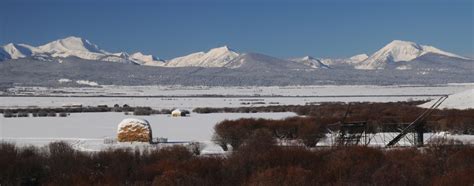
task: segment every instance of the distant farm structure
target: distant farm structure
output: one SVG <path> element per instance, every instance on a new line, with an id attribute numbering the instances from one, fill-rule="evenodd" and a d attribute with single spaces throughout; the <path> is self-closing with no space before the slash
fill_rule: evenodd
<path id="1" fill-rule="evenodd" d="M 331 131 L 331 127 L 336 127 L 336 138 L 333 145 L 341 146 L 362 145 L 369 145 L 374 140 L 378 140 L 376 143 L 385 145 L 385 147 L 391 147 L 395 146 L 403 139 L 412 144 L 412 146 L 420 147 L 424 146 L 425 120 L 432 114 L 434 110 L 440 106 L 442 102 L 446 100 L 448 96 L 442 96 L 429 108 L 427 109 L 413 121 L 409 123 L 400 123 L 396 124 L 392 123 L 383 123 L 376 128 L 368 125 L 368 120 L 359 121 L 345 122 L 346 118 L 350 112 L 351 105 L 349 104 L 346 112 L 342 120 L 339 122 L 330 126 L 328 130 Z M 387 137 L 379 135 L 377 134 L 391 134 L 391 136 Z M 410 138 L 408 134 L 412 134 Z"/>
<path id="2" fill-rule="evenodd" d="M 277 106 L 259 107 L 254 109 L 268 112 L 279 111 L 292 111 L 303 117 L 293 117 L 280 120 L 250 119 L 244 118 L 236 120 L 226 120 L 219 123 L 214 127 L 215 134 L 212 140 L 224 150 L 231 149 L 238 149 L 255 131 L 262 130 L 268 132 L 281 146 L 290 147 L 325 148 L 330 147 L 353 146 L 372 146 L 388 148 L 399 147 L 423 147 L 427 144 L 434 144 L 441 140 L 447 140 L 458 134 L 463 135 L 474 134 L 472 124 L 474 110 L 440 110 L 436 109 L 447 99 L 447 95 L 433 101 L 431 108 L 424 108 L 417 106 L 423 103 L 415 102 L 373 103 L 324 103 L 317 105 L 293 106 Z M 242 109 L 214 108 L 206 108 L 207 110 L 201 109 L 203 113 L 226 112 L 242 112 Z"/>
<path id="3" fill-rule="evenodd" d="M 185 110 L 176 109 L 172 111 L 171 114 L 172 117 L 182 117 L 187 116 L 191 113 L 189 111 Z"/>

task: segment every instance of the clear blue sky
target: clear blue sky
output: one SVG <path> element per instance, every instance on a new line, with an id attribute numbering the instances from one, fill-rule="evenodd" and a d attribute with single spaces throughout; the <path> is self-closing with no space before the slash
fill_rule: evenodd
<path id="1" fill-rule="evenodd" d="M 65 0 L 0 0 L 0 45 L 12 42 L 39 45 L 57 39 L 73 35 L 85 38 L 111 52 L 125 51 L 130 53 L 140 51 L 166 59 L 223 45 L 227 45 L 240 52 L 252 51 L 280 57 L 291 57 L 309 55 L 317 57 L 345 57 L 360 53 L 372 53 L 393 39 L 408 40 L 423 44 L 429 44 L 448 51 L 467 56 L 474 56 L 474 0 L 361 0 L 311 1 L 231 0 L 169 0 L 165 1 L 127 0 L 114 1 L 110 0 L 87 0 L 83 1 Z"/>

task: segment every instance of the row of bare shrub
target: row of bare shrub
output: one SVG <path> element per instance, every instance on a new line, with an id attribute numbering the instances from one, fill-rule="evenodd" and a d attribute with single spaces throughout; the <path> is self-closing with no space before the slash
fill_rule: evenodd
<path id="1" fill-rule="evenodd" d="M 225 156 L 196 156 L 183 146 L 177 146 L 156 150 L 144 151 L 125 149 L 106 150 L 92 153 L 76 151 L 65 143 L 60 142 L 52 143 L 46 148 L 38 148 L 32 147 L 20 148 L 10 144 L 0 144 L 0 185 L 7 185 L 473 185 L 474 178 L 474 147 L 470 146 L 440 143 L 432 145 L 422 150 L 412 149 L 399 149 L 387 150 L 365 147 L 347 147 L 310 150 L 299 147 L 292 148 L 277 146 L 271 133 L 266 130 L 256 130 L 250 137 L 245 140 L 239 149 Z"/>
<path id="2" fill-rule="evenodd" d="M 382 128 L 389 124 L 406 124 L 413 121 L 427 109 L 416 106 L 423 102 L 394 102 L 392 103 L 351 103 L 350 109 L 348 109 L 348 104 L 340 103 L 324 103 L 320 105 L 292 106 L 278 106 L 256 107 L 226 108 L 196 108 L 194 112 L 206 113 L 219 112 L 294 112 L 300 115 L 310 116 L 328 122 L 318 123 L 320 125 L 326 125 L 342 120 L 348 111 L 345 122 L 367 121 L 373 128 Z M 461 110 L 451 109 L 437 110 L 426 120 L 426 126 L 428 130 L 439 131 L 449 131 L 454 133 L 467 134 L 474 134 L 474 109 Z"/>
<path id="3" fill-rule="evenodd" d="M 91 112 L 108 112 L 112 111 L 112 109 L 108 107 L 68 107 L 48 108 L 39 108 L 33 107 L 35 108 L 27 108 L 7 109 L 0 109 L 0 113 L 38 113 L 42 112 L 51 113 L 59 113 L 63 112 L 68 113 Z"/>
<path id="4" fill-rule="evenodd" d="M 4 109 L 0 109 L 0 113 L 3 113 L 4 117 L 10 118 L 11 117 L 28 117 L 30 112 L 35 118 L 36 116 L 43 117 L 49 116 L 51 117 L 57 113 L 71 113 L 94 112 L 124 112 L 128 114 L 128 111 L 134 115 L 142 115 L 165 114 L 171 114 L 172 110 L 168 109 L 155 110 L 150 107 L 133 107 L 126 105 L 122 107 L 116 104 L 114 107 L 107 107 L 106 105 L 94 107 L 69 107 L 47 108 L 26 108 Z M 183 109 L 182 113 L 189 114 L 189 111 Z"/>
<path id="5" fill-rule="evenodd" d="M 309 115 L 313 112 L 317 111 L 323 108 L 334 108 L 336 109 L 341 107 L 346 108 L 347 104 L 343 102 L 323 102 L 318 104 L 300 105 L 271 105 L 267 106 L 247 107 L 225 107 L 221 108 L 205 107 L 199 107 L 194 109 L 193 112 L 200 113 L 248 113 L 269 112 L 294 112 L 300 115 Z M 354 102 L 350 104 L 354 105 L 367 106 L 365 105 L 379 104 L 387 106 L 399 105 L 414 106 L 419 105 L 425 103 L 424 101 L 412 101 L 408 102 L 396 102 L 384 103 L 362 102 Z"/>
<path id="6" fill-rule="evenodd" d="M 3 113 L 3 115 L 5 118 L 9 118 L 24 117 L 29 117 L 30 115 L 30 114 L 25 112 L 14 113 L 8 112 Z M 37 112 L 31 114 L 34 117 L 56 117 L 58 114 L 57 113 L 53 112 L 50 112 L 48 113 L 44 111 L 38 111 L 40 112 L 35 113 Z M 61 117 L 66 117 L 70 114 L 69 113 L 61 112 L 59 115 Z"/>
<path id="7" fill-rule="evenodd" d="M 249 138 L 254 131 L 262 129 L 267 130 L 273 138 L 281 140 L 298 140 L 306 146 L 309 147 L 314 147 L 318 142 L 326 134 L 326 125 L 321 122 L 315 122 L 315 118 L 305 117 L 294 117 L 281 120 L 255 119 L 225 120 L 215 125 L 214 129 L 215 133 L 212 140 L 226 151 L 229 145 L 235 150 L 238 149 L 247 138 Z"/>

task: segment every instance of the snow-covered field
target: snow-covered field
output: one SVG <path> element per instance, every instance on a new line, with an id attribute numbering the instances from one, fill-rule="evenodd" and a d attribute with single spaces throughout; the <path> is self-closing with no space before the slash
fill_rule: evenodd
<path id="1" fill-rule="evenodd" d="M 116 137 L 117 128 L 119 123 L 126 118 L 135 117 L 125 115 L 122 113 L 114 113 L 73 113 L 68 117 L 39 117 L 17 118 L 5 118 L 0 114 L 0 128 L 1 140 L 9 142 L 13 142 L 20 146 L 29 145 L 43 146 L 51 142 L 60 140 L 69 142 L 76 148 L 82 150 L 97 150 L 109 147 L 130 147 L 130 144 L 104 145 L 104 139 Z M 210 142 L 214 132 L 213 129 L 214 125 L 221 121 L 228 119 L 255 118 L 280 119 L 297 115 L 290 112 L 282 113 L 224 113 L 202 114 L 192 113 L 190 117 L 171 117 L 167 115 L 163 115 L 141 116 L 136 118 L 145 119 L 150 122 L 152 128 L 153 136 L 168 138 L 169 141 L 198 141 L 207 144 L 206 151 L 219 151 L 220 149 Z"/>
<path id="2" fill-rule="evenodd" d="M 474 89 L 470 89 L 465 91 L 456 93 L 451 95 L 441 104 L 439 108 L 442 109 L 474 109 Z M 428 108 L 436 102 L 436 99 L 421 105 L 421 107 Z"/>
<path id="3" fill-rule="evenodd" d="M 163 108 L 169 109 L 173 108 L 192 109 L 198 107 L 231 107 L 254 106 L 283 105 L 302 105 L 323 102 L 390 102 L 399 101 L 436 99 L 441 95 L 450 94 L 474 88 L 474 84 L 447 84 L 449 85 L 431 86 L 329 86 L 302 86 L 280 87 L 191 87 L 138 86 L 136 87 L 118 86 L 111 86 L 83 88 L 64 88 L 58 89 L 34 87 L 18 87 L 10 91 L 14 92 L 15 95 L 36 95 L 59 96 L 93 96 L 91 97 L 16 97 L 6 96 L 0 97 L 0 108 L 23 107 L 33 106 L 46 107 L 60 107 L 65 105 L 78 104 L 85 106 L 95 106 L 101 104 L 105 104 L 109 106 L 127 104 L 131 106 L 147 106 L 158 109 Z M 131 96 L 129 97 L 92 97 L 94 96 Z M 217 95 L 220 97 L 213 97 L 210 95 Z"/>
<path id="4" fill-rule="evenodd" d="M 192 110 L 193 108 L 200 107 L 250 107 L 276 105 L 298 105 L 313 104 L 321 102 L 363 102 L 367 101 L 374 102 L 389 102 L 413 100 L 426 100 L 438 98 L 440 96 L 427 96 L 405 97 L 390 97 L 380 96 L 378 97 L 267 97 L 255 98 L 235 97 L 229 98 L 221 97 L 217 98 L 211 97 L 185 97 L 163 98 L 149 97 L 151 98 L 135 97 L 0 97 L 0 108 L 20 108 L 36 106 L 39 107 L 60 107 L 68 105 L 79 105 L 87 106 L 108 105 L 110 108 L 116 104 L 122 105 L 127 104 L 131 106 L 147 106 L 156 109 L 170 109 L 175 108 Z"/>
<path id="5" fill-rule="evenodd" d="M 229 88 L 213 87 L 112 87 L 47 89 L 43 88 L 16 88 L 18 95 L 54 95 L 62 97 L 40 97 L 28 96 L 18 97 L 6 96 L 0 97 L 0 108 L 13 108 L 34 106 L 41 107 L 60 107 L 65 105 L 78 104 L 85 106 L 93 106 L 105 104 L 109 106 L 127 104 L 131 106 L 148 106 L 156 109 L 167 108 L 192 109 L 198 107 L 232 107 L 278 105 L 300 105 L 324 102 L 360 102 L 364 101 L 377 102 L 382 102 L 435 99 L 441 95 L 462 92 L 460 97 L 453 94 L 452 98 L 453 102 L 465 103 L 471 101 L 474 84 L 452 84 L 440 86 L 336 86 L 272 87 L 233 87 Z M 104 144 L 104 138 L 115 138 L 117 126 L 122 119 L 132 117 L 119 113 L 73 113 L 70 117 L 14 118 L 5 118 L 0 115 L 0 128 L 1 140 L 15 143 L 19 145 L 31 145 L 42 146 L 54 141 L 66 141 L 72 144 L 74 148 L 87 151 L 92 151 L 110 147 L 121 147 L 148 146 L 143 144 Z M 166 115 L 158 115 L 138 117 L 148 120 L 151 124 L 154 137 L 162 137 L 167 138 L 171 141 L 198 141 L 207 145 L 203 153 L 218 153 L 222 150 L 210 141 L 213 133 L 213 128 L 215 124 L 226 119 L 235 119 L 252 117 L 259 118 L 280 119 L 296 115 L 292 113 L 224 113 L 202 114 L 191 113 L 191 117 L 172 118 Z M 443 135 L 442 136 L 460 140 L 470 143 L 474 143 L 474 136 L 452 135 Z M 388 134 L 382 134 L 373 137 L 372 145 L 383 145 L 382 139 L 393 137 Z M 318 145 L 326 145 L 330 143 L 332 138 L 328 137 Z M 111 96 L 116 95 L 131 97 L 93 97 L 99 95 Z M 440 134 L 427 134 L 427 139 Z M 206 95 L 219 95 L 222 97 L 206 97 Z M 63 97 L 68 95 L 80 97 Z M 403 145 L 410 141 L 402 141 Z M 449 99 L 445 103 L 450 104 Z"/>
<path id="6" fill-rule="evenodd" d="M 401 96 L 418 95 L 425 95 L 448 94 L 474 88 L 474 83 L 434 85 L 429 86 L 425 85 L 396 85 L 388 86 L 366 85 L 333 85 L 311 86 L 280 86 L 256 87 L 252 86 L 238 87 L 218 87 L 196 86 L 122 86 L 106 85 L 94 87 L 67 87 L 57 88 L 35 87 L 17 87 L 9 89 L 8 93 L 15 95 L 37 95 L 60 96 L 175 96 L 245 96 L 346 96 L 397 95 Z"/>
<path id="7" fill-rule="evenodd" d="M 19 146 L 43 146 L 55 141 L 64 141 L 69 143 L 76 149 L 84 151 L 96 151 L 109 148 L 155 148 L 156 146 L 145 143 L 116 143 L 108 144 L 104 143 L 104 139 L 115 139 L 118 125 L 122 120 L 134 116 L 128 116 L 121 113 L 74 113 L 67 117 L 42 117 L 38 118 L 34 117 L 24 118 L 4 118 L 0 114 L 0 139 L 1 141 L 14 143 Z M 199 142 L 205 145 L 201 153 L 223 153 L 222 149 L 212 142 L 213 128 L 216 123 L 228 119 L 253 118 L 282 119 L 288 117 L 295 116 L 295 113 L 286 112 L 284 113 L 224 113 L 202 114 L 192 113 L 190 117 L 170 117 L 166 115 L 158 115 L 138 117 L 146 120 L 150 122 L 153 131 L 153 136 L 166 138 L 171 142 Z M 465 143 L 474 144 L 474 135 L 453 135 L 445 133 L 426 133 L 424 137 L 426 142 L 435 138 L 444 138 L 460 140 Z M 398 134 L 393 133 L 381 133 L 374 135 L 369 135 L 371 146 L 384 146 Z M 337 134 L 328 134 L 326 138 L 319 142 L 317 146 L 328 146 L 334 143 Z M 407 146 L 413 145 L 413 135 L 408 135 L 400 141 L 398 145 Z"/>

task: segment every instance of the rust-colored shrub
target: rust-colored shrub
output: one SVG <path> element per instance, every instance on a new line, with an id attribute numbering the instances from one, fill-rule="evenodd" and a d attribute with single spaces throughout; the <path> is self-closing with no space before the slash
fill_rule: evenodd
<path id="1" fill-rule="evenodd" d="M 232 146 L 234 150 L 237 150 L 248 137 L 255 131 L 260 129 L 264 129 L 270 132 L 273 138 L 284 140 L 288 139 L 293 140 L 301 140 L 307 147 L 314 147 L 319 140 L 324 137 L 324 133 L 326 132 L 326 128 L 324 124 L 319 123 L 314 118 L 306 117 L 294 117 L 281 120 L 251 119 L 226 120 L 217 124 L 214 128 L 215 132 L 214 137 L 214 142 L 225 149 L 228 145 Z"/>
<path id="2" fill-rule="evenodd" d="M 328 166 L 326 167 L 326 171 L 327 175 L 324 176 L 327 178 L 330 184 L 340 184 L 344 185 L 348 184 L 365 185 L 371 183 L 371 175 L 384 164 L 384 155 L 382 151 L 378 149 L 366 147 L 358 146 L 353 147 L 342 147 L 331 152 L 328 158 Z"/>
<path id="3" fill-rule="evenodd" d="M 314 178 L 311 171 L 300 167 L 289 166 L 287 167 L 280 167 L 267 169 L 259 172 L 251 176 L 251 178 L 247 181 L 246 185 L 253 186 L 267 186 L 282 185 L 288 186 L 293 185 L 297 186 L 314 185 L 313 180 Z"/>
<path id="4" fill-rule="evenodd" d="M 412 102 L 401 102 L 379 103 L 363 102 L 365 103 L 351 103 L 351 108 L 346 119 L 347 122 L 356 121 L 367 121 L 374 129 L 388 123 L 397 124 L 410 123 L 426 110 L 417 106 L 423 103 L 422 101 L 414 101 Z M 219 112 L 250 112 L 249 110 L 261 112 L 294 112 L 300 115 L 310 116 L 314 119 L 323 120 L 320 124 L 332 124 L 342 120 L 347 110 L 348 105 L 344 103 L 323 103 L 319 105 L 287 105 L 277 106 L 255 107 L 250 108 L 246 107 L 238 108 L 197 108 L 193 111 L 200 113 L 202 111 L 206 113 Z M 429 131 L 433 130 L 438 131 L 449 131 L 453 133 L 474 134 L 474 109 L 461 110 L 451 109 L 446 109 L 442 110 L 436 110 L 431 116 L 427 118 L 426 126 Z M 277 135 L 283 137 L 282 135 Z"/>

